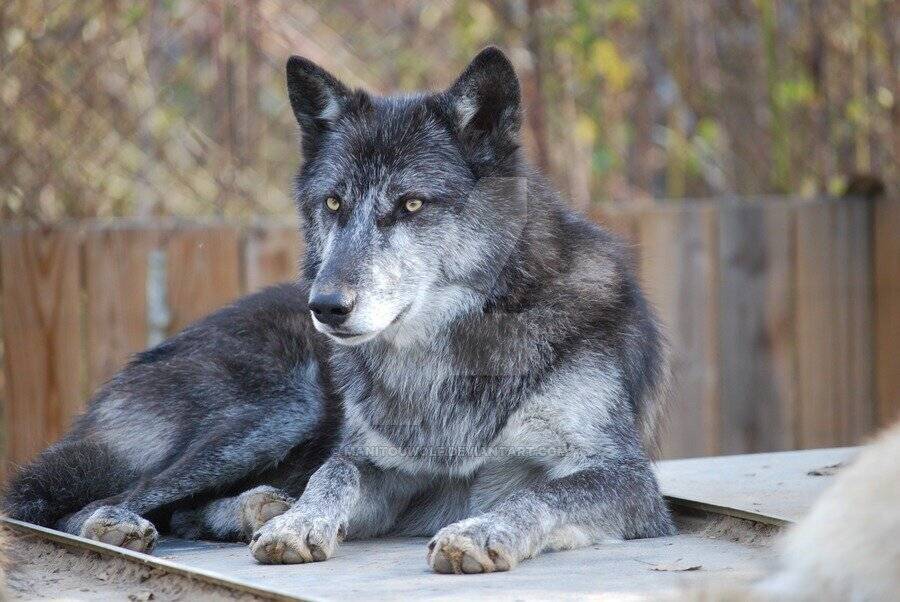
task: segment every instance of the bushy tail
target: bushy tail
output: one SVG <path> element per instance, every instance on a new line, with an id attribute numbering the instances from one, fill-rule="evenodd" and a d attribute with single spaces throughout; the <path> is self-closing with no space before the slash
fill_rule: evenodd
<path id="1" fill-rule="evenodd" d="M 136 476 L 132 471 L 125 469 L 121 461 L 116 459 L 107 447 L 99 443 L 83 440 L 63 440 L 47 449 L 29 464 L 25 466 L 15 475 L 6 489 L 2 504 L 4 512 L 12 518 L 52 528 L 59 519 L 82 508 L 91 502 L 121 493 L 135 480 Z"/>

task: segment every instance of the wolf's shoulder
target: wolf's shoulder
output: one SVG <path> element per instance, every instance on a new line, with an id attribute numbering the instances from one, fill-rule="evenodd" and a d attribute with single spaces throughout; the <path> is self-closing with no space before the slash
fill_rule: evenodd
<path id="1" fill-rule="evenodd" d="M 558 249 L 556 265 L 557 284 L 584 301 L 605 301 L 612 295 L 616 295 L 633 280 L 634 260 L 631 248 L 625 241 L 581 214 L 566 208 L 559 208 L 554 217 L 553 238 Z"/>

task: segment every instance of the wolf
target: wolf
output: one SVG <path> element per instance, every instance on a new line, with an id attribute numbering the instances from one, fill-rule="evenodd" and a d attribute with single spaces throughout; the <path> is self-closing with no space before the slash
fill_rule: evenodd
<path id="1" fill-rule="evenodd" d="M 150 551 L 160 528 L 179 536 L 249 542 L 252 554 L 260 563 L 302 563 L 329 559 L 340 540 L 394 534 L 429 537 L 427 564 L 438 573 L 502 572 L 545 550 L 574 548 L 602 541 L 672 535 L 673 524 L 651 467 L 649 442 L 663 402 L 668 372 L 664 337 L 633 273 L 627 246 L 570 209 L 545 179 L 526 163 L 519 143 L 523 112 L 517 73 L 503 52 L 491 46 L 480 52 L 448 88 L 435 92 L 381 96 L 350 88 L 310 60 L 291 56 L 286 69 L 289 101 L 299 126 L 303 162 L 293 186 L 306 244 L 301 278 L 239 300 L 138 356 L 99 390 L 70 432 L 17 475 L 4 500 L 10 516 L 140 551 Z"/>

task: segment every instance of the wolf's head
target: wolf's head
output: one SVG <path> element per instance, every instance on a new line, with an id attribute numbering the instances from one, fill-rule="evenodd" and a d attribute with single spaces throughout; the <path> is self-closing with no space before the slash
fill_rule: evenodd
<path id="1" fill-rule="evenodd" d="M 525 189 L 519 152 L 520 88 L 512 65 L 499 49 L 489 47 L 480 53 L 446 91 L 383 97 L 348 88 L 333 76 L 306 59 L 292 56 L 287 65 L 287 81 L 290 103 L 301 128 L 304 162 L 296 181 L 296 194 L 307 243 L 304 274 L 312 282 L 309 304 L 316 328 L 341 344 L 356 345 L 384 334 L 428 330 L 451 319 L 486 295 L 524 224 Z"/>

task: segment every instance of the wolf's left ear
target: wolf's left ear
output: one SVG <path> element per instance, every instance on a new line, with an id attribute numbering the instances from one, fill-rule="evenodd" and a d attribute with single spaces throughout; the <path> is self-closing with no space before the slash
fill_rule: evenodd
<path id="1" fill-rule="evenodd" d="M 513 66 L 509 60 L 499 48 L 490 46 L 483 50 L 475 57 L 445 94 L 450 104 L 451 116 L 460 132 L 464 134 L 482 135 L 495 132 L 510 139 L 517 139 L 521 122 L 521 112 L 520 85 Z"/>
<path id="2" fill-rule="evenodd" d="M 286 65 L 287 86 L 290 103 L 295 116 L 302 129 L 304 153 L 311 150 L 322 131 L 338 118 L 345 108 L 346 102 L 351 93 L 348 88 L 332 75 L 308 59 L 297 56 L 291 56 Z"/>

